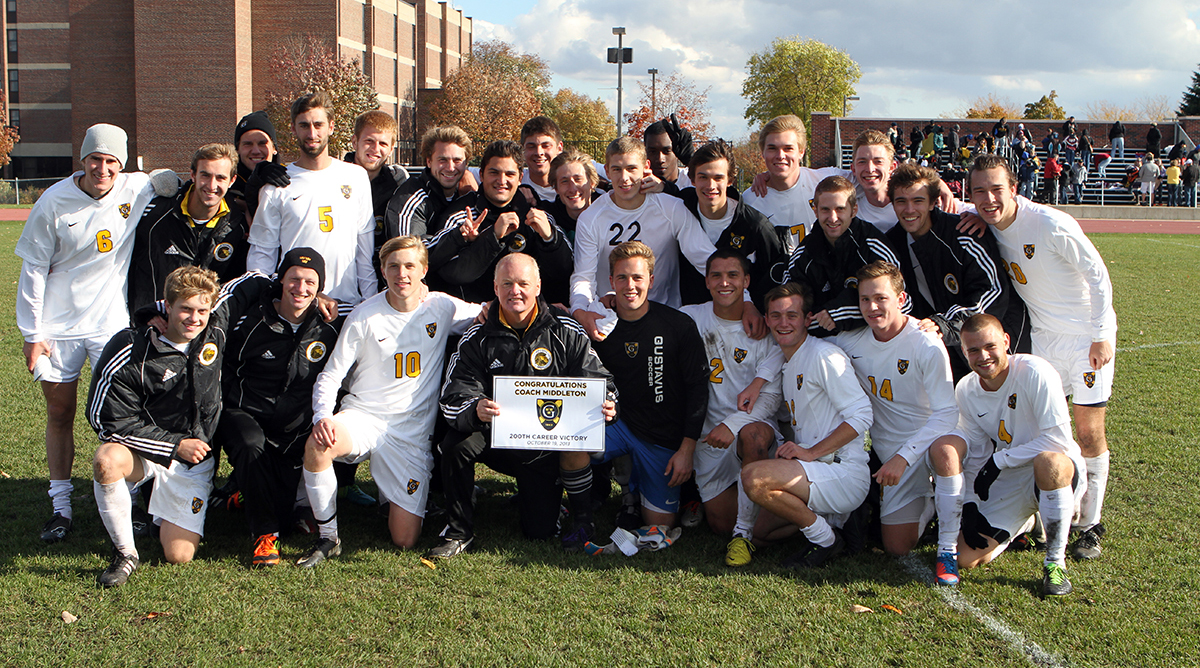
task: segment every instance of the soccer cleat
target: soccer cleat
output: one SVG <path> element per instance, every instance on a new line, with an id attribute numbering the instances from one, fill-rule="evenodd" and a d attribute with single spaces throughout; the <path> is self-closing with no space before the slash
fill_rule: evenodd
<path id="1" fill-rule="evenodd" d="M 568 553 L 579 553 L 584 552 L 587 544 L 591 542 L 595 532 L 594 526 L 589 522 L 581 522 L 576 524 L 574 530 L 562 537 L 562 545 L 564 550 Z"/>
<path id="2" fill-rule="evenodd" d="M 638 505 L 634 504 L 623 504 L 616 518 L 616 526 L 631 532 L 639 529 L 642 525 L 642 518 L 641 511 Z"/>
<path id="3" fill-rule="evenodd" d="M 1101 556 L 1102 550 L 1100 542 L 1105 533 L 1105 528 L 1102 524 L 1098 523 L 1080 534 L 1076 541 L 1071 547 L 1071 553 L 1074 558 L 1080 560 L 1088 560 L 1095 559 Z"/>
<path id="4" fill-rule="evenodd" d="M 333 540 L 325 538 L 319 538 L 300 559 L 296 560 L 296 566 L 304 568 L 311 568 L 330 558 L 341 555 L 341 547 L 340 540 Z"/>
<path id="5" fill-rule="evenodd" d="M 280 563 L 280 552 L 277 543 L 278 537 L 274 534 L 265 534 L 258 537 L 255 542 L 255 546 L 252 558 L 252 566 L 257 567 L 273 566 Z"/>
<path id="6" fill-rule="evenodd" d="M 64 539 L 71 530 L 73 525 L 73 521 L 56 512 L 53 517 L 43 526 L 39 536 L 41 540 L 48 544 L 56 543 Z"/>
<path id="7" fill-rule="evenodd" d="M 131 508 L 131 520 L 134 537 L 152 537 L 154 524 L 152 518 L 147 511 L 134 503 Z"/>
<path id="8" fill-rule="evenodd" d="M 355 484 L 346 488 L 346 493 L 345 497 L 348 502 L 359 506 L 368 507 L 375 506 L 377 502 L 375 498 L 363 491 L 359 485 Z"/>
<path id="9" fill-rule="evenodd" d="M 1007 549 L 1014 552 L 1021 551 L 1044 551 L 1044 545 L 1038 542 L 1031 532 L 1027 532 L 1020 535 L 1012 541 Z"/>
<path id="10" fill-rule="evenodd" d="M 429 550 L 426 554 L 426 558 L 449 559 L 469 550 L 473 543 L 473 537 L 465 539 L 449 538 L 444 539 L 442 543 Z"/>
<path id="11" fill-rule="evenodd" d="M 943 552 L 938 555 L 935 566 L 935 579 L 937 584 L 947 586 L 954 586 L 958 584 L 960 580 L 957 562 L 957 554 L 948 552 Z"/>
<path id="12" fill-rule="evenodd" d="M 1044 574 L 1042 586 L 1042 591 L 1043 597 L 1051 597 L 1064 596 L 1071 593 L 1073 588 L 1068 578 L 1064 567 L 1054 562 L 1044 563 Z"/>
<path id="13" fill-rule="evenodd" d="M 226 509 L 228 511 L 241 510 L 244 500 L 238 488 L 236 481 L 231 477 L 226 484 L 219 488 L 216 488 L 210 495 L 210 507 L 217 507 Z"/>
<path id="14" fill-rule="evenodd" d="M 704 511 L 703 506 L 700 501 L 694 500 L 685 503 L 681 509 L 680 521 L 680 525 L 687 528 L 694 528 L 700 526 L 704 517 Z"/>
<path id="15" fill-rule="evenodd" d="M 116 587 L 126 583 L 130 575 L 140 564 L 138 557 L 122 554 L 114 549 L 112 560 L 110 564 L 98 577 L 98 585 L 104 588 Z"/>
<path id="16" fill-rule="evenodd" d="M 839 531 L 834 530 L 835 540 L 831 545 L 824 547 L 813 546 L 788 558 L 783 565 L 790 568 L 803 569 L 824 567 L 829 560 L 842 553 L 845 548 L 845 542 Z"/>
<path id="17" fill-rule="evenodd" d="M 727 566 L 736 567 L 740 567 L 748 565 L 752 559 L 752 553 L 756 550 L 751 542 L 741 535 L 735 535 L 728 544 L 725 562 Z"/>

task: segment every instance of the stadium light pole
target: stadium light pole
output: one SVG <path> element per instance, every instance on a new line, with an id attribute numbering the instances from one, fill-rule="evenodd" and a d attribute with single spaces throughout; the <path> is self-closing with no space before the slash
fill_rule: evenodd
<path id="1" fill-rule="evenodd" d="M 618 67 L 617 106 L 617 136 L 620 137 L 622 133 L 622 126 L 623 64 L 632 63 L 632 48 L 623 48 L 623 37 L 627 30 L 623 27 L 612 27 L 612 33 L 618 37 L 618 47 L 608 49 L 608 63 L 617 63 Z"/>
<path id="2" fill-rule="evenodd" d="M 848 101 L 857 101 L 861 98 L 855 95 L 844 95 L 843 108 L 843 117 L 847 117 Z"/>
<path id="3" fill-rule="evenodd" d="M 658 68 L 651 68 L 647 70 L 652 78 L 652 101 L 651 120 L 655 119 L 656 115 L 656 76 L 658 73 Z"/>

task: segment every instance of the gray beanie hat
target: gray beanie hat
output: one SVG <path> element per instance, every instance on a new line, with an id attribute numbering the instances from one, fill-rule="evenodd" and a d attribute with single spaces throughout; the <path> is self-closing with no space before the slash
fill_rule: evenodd
<path id="1" fill-rule="evenodd" d="M 79 158 L 81 162 L 94 152 L 114 156 L 124 168 L 127 162 L 127 133 L 122 129 L 114 125 L 101 123 L 92 126 L 87 130 L 82 144 Z"/>

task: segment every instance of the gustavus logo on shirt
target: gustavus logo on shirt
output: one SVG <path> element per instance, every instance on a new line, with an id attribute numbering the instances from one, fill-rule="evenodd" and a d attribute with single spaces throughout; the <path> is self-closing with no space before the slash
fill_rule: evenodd
<path id="1" fill-rule="evenodd" d="M 508 248 L 510 252 L 521 252 L 527 245 L 527 241 L 523 234 L 518 233 L 513 235 L 508 242 Z"/>
<path id="2" fill-rule="evenodd" d="M 741 249 L 746 236 L 739 235 L 730 235 L 730 246 L 736 249 Z"/>
<path id="3" fill-rule="evenodd" d="M 625 342 L 625 351 L 630 358 L 636 357 L 638 353 L 638 349 L 639 345 L 638 342 Z"/>
<path id="4" fill-rule="evenodd" d="M 1016 409 L 1017 396 L 1014 392 L 1008 399 L 1008 407 L 1011 409 Z"/>
<path id="5" fill-rule="evenodd" d="M 563 400 L 537 399 L 537 409 L 539 421 L 547 431 L 553 430 L 557 425 L 561 417 L 562 412 Z"/>
<path id="6" fill-rule="evenodd" d="M 734 358 L 735 362 L 739 363 L 743 362 L 747 355 L 748 351 L 739 348 L 735 348 L 734 353 Z"/>
<path id="7" fill-rule="evenodd" d="M 1086 385 L 1089 389 L 1094 387 L 1095 379 L 1095 372 L 1091 371 L 1083 373 L 1083 379 Z"/>
<path id="8" fill-rule="evenodd" d="M 322 341 L 315 341 L 306 348 L 305 354 L 307 359 L 311 362 L 317 362 L 324 358 L 327 352 L 327 347 Z"/>
<path id="9" fill-rule="evenodd" d="M 118 210 L 121 216 L 126 219 L 128 218 L 131 212 L 131 203 L 124 203 L 118 206 Z"/>
<path id="10" fill-rule="evenodd" d="M 435 336 L 437 329 L 437 322 L 433 322 L 425 325 L 426 332 L 429 337 L 432 338 Z"/>
<path id="11" fill-rule="evenodd" d="M 901 359 L 897 359 L 897 368 L 898 372 L 902 375 L 906 373 L 909 367 L 909 360 Z"/>
<path id="12" fill-rule="evenodd" d="M 215 259 L 219 261 L 226 261 L 233 255 L 233 245 L 227 242 L 223 242 L 215 247 L 213 253 Z"/>
<path id="13" fill-rule="evenodd" d="M 796 377 L 796 386 L 797 390 L 801 390 L 803 385 L 803 374 L 798 374 Z"/>
<path id="14" fill-rule="evenodd" d="M 352 192 L 352 187 L 349 185 L 342 185 L 340 189 L 345 199 L 350 199 Z"/>
<path id="15" fill-rule="evenodd" d="M 953 274 L 947 274 L 944 279 L 944 285 L 949 292 L 953 294 L 959 294 L 959 287 L 956 279 Z"/>
<path id="16" fill-rule="evenodd" d="M 415 494 L 419 487 L 420 483 L 418 480 L 410 478 L 407 485 L 406 490 L 409 495 Z"/>
<path id="17" fill-rule="evenodd" d="M 199 360 L 202 365 L 207 366 L 211 365 L 215 360 L 218 354 L 218 348 L 215 342 L 208 342 L 202 348 L 199 355 Z"/>
<path id="18" fill-rule="evenodd" d="M 857 288 L 858 282 L 856 277 L 851 276 L 847 278 L 843 286 L 848 289 Z"/>
<path id="19" fill-rule="evenodd" d="M 201 498 L 197 497 L 193 497 L 191 504 L 191 509 L 193 514 L 197 514 L 202 510 L 204 502 Z"/>
<path id="20" fill-rule="evenodd" d="M 1027 258 L 1031 260 L 1034 255 L 1035 251 L 1035 244 L 1025 244 L 1023 248 L 1024 253 Z"/>
<path id="21" fill-rule="evenodd" d="M 533 368 L 539 371 L 545 370 L 552 364 L 552 356 L 549 350 L 544 347 L 540 347 L 531 352 L 530 363 Z"/>

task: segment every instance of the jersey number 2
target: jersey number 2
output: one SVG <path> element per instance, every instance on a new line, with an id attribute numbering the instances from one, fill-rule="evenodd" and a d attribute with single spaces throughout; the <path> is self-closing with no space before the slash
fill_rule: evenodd
<path id="1" fill-rule="evenodd" d="M 627 229 L 619 223 L 615 223 L 610 227 L 609 231 L 614 233 L 609 242 L 610 246 L 616 246 L 625 241 L 636 241 L 641 229 L 640 222 L 634 221 L 629 224 L 628 229 L 631 233 L 628 239 L 621 239 L 623 232 Z"/>
<path id="2" fill-rule="evenodd" d="M 718 357 L 711 358 L 710 367 L 711 367 L 709 381 L 714 384 L 720 384 L 724 382 L 720 375 L 724 369 L 722 360 Z"/>
<path id="3" fill-rule="evenodd" d="M 396 378 L 408 377 L 409 378 L 415 378 L 419 376 L 421 369 L 420 353 L 416 351 L 406 353 L 396 353 L 394 357 L 396 366 L 395 372 Z"/>

